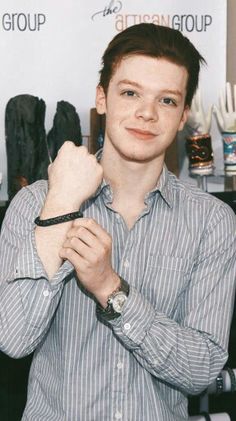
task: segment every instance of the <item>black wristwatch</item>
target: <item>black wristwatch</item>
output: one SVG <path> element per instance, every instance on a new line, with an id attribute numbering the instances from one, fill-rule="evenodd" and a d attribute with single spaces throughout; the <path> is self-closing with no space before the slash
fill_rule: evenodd
<path id="1" fill-rule="evenodd" d="M 128 297 L 129 293 L 129 285 L 121 276 L 120 278 L 120 286 L 114 291 L 109 295 L 106 308 L 104 308 L 99 304 L 97 304 L 97 314 L 102 317 L 106 320 L 111 320 L 120 317 L 124 305 Z"/>

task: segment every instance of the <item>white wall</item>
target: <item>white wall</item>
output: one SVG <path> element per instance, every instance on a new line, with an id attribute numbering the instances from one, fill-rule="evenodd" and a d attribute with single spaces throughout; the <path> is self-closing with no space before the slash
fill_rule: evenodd
<path id="1" fill-rule="evenodd" d="M 169 25 L 183 31 L 194 43 L 209 63 L 201 75 L 201 90 L 206 108 L 218 100 L 218 96 L 225 83 L 226 77 L 226 0 L 217 1 L 213 0 L 160 0 L 112 1 L 91 0 L 87 2 L 76 0 L 21 0 L 20 7 L 18 0 L 1 0 L 0 9 L 0 53 L 1 57 L 0 74 L 0 170 L 3 174 L 3 180 L 0 192 L 0 200 L 7 200 L 7 174 L 4 125 L 5 108 L 9 99 L 19 94 L 31 94 L 43 99 L 46 104 L 46 130 L 50 129 L 55 111 L 57 101 L 64 100 L 71 102 L 76 108 L 81 118 L 83 136 L 89 135 L 89 109 L 94 106 L 94 96 L 101 56 L 110 38 L 126 26 L 143 21 Z M 213 123 L 212 134 L 216 166 L 223 166 L 222 143 L 216 127 Z M 188 174 L 186 158 L 180 175 L 185 178 Z"/>
<path id="2" fill-rule="evenodd" d="M 227 5 L 228 3 L 227 9 L 228 7 L 227 18 L 227 80 L 232 84 L 236 84 L 236 23 L 236 1 L 234 0 L 228 0 Z"/>

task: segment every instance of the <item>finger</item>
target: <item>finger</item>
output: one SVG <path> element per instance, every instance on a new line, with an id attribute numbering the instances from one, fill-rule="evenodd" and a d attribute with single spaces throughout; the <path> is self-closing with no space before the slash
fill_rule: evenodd
<path id="1" fill-rule="evenodd" d="M 74 253 L 77 253 L 84 261 L 89 267 L 94 267 L 102 262 L 108 258 L 110 259 L 110 254 L 108 249 L 101 243 L 94 246 L 90 247 L 78 238 L 77 237 L 73 237 L 66 240 L 63 245 L 63 249 L 64 257 L 71 261 L 70 255 L 75 256 Z"/>
<path id="2" fill-rule="evenodd" d="M 94 219 L 90 218 L 79 218 L 73 222 L 73 227 L 79 226 L 82 227 L 86 228 L 89 231 L 96 237 L 102 241 L 108 241 L 110 238 L 110 236 L 105 229 L 102 228 L 100 224 L 97 223 Z"/>
<path id="3" fill-rule="evenodd" d="M 71 249 L 72 250 L 82 257 L 88 261 L 92 258 L 94 253 L 93 249 L 83 242 L 83 241 L 76 237 L 72 237 L 72 238 L 66 240 L 63 244 L 63 249 L 65 249 L 67 253 L 69 253 Z M 96 247 L 95 250 L 97 250 Z"/>
<path id="4" fill-rule="evenodd" d="M 61 259 L 68 260 L 73 265 L 75 269 L 80 268 L 82 271 L 87 263 L 86 261 L 85 263 L 85 259 L 72 249 L 67 247 L 62 247 L 59 252 L 59 255 Z"/>
<path id="5" fill-rule="evenodd" d="M 96 236 L 90 231 L 86 228 L 82 226 L 77 226 L 79 227 L 73 227 L 68 231 L 67 235 L 67 239 L 70 239 L 74 237 L 79 239 L 85 244 L 90 247 L 95 247 L 99 245 L 99 240 L 97 236 Z"/>
<path id="6" fill-rule="evenodd" d="M 63 150 L 74 147 L 75 145 L 72 141 L 68 140 L 66 140 L 66 142 L 65 140 L 59 149 L 57 154 L 60 155 Z"/>
<path id="7" fill-rule="evenodd" d="M 229 82 L 227 82 L 226 85 L 226 102 L 227 110 L 229 114 L 232 114 L 233 110 L 232 95 L 231 86 Z"/>
<path id="8" fill-rule="evenodd" d="M 98 224 L 94 220 L 87 218 L 84 225 L 87 223 L 88 227 L 79 225 L 78 224 L 74 224 L 67 234 L 66 245 L 70 246 L 75 248 L 78 253 L 83 254 L 86 258 L 91 259 L 96 256 L 107 256 L 111 254 L 112 247 L 112 243 L 111 236 Z M 73 244 L 67 243 L 72 240 Z M 86 218 L 79 219 L 80 222 Z M 76 243 L 76 239 L 80 241 Z M 83 248 L 83 244 L 87 246 Z"/>

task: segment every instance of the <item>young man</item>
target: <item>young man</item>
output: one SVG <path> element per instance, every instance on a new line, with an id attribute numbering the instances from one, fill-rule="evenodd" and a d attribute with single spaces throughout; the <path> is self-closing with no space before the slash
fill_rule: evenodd
<path id="1" fill-rule="evenodd" d="M 72 142 L 65 142 L 49 170 L 49 183 L 41 181 L 22 189 L 12 202 L 3 224 L 1 240 L 0 338 L 2 350 L 14 357 L 21 357 L 35 350 L 29 381 L 28 398 L 23 420 L 72 421 L 116 420 L 133 421 L 187 420 L 187 395 L 200 393 L 215 379 L 227 359 L 227 349 L 234 294 L 235 272 L 235 215 L 225 204 L 193 187 L 186 186 L 167 170 L 164 164 L 165 151 L 186 121 L 189 107 L 198 82 L 199 65 L 203 60 L 192 44 L 176 30 L 151 24 L 140 24 L 127 29 L 112 40 L 104 54 L 100 80 L 96 95 L 97 112 L 107 114 L 104 147 L 95 157 L 89 154 L 85 147 L 76 147 Z"/>

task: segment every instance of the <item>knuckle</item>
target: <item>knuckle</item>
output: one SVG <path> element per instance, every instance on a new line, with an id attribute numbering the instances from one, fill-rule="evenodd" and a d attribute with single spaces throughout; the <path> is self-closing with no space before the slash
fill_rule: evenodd
<path id="1" fill-rule="evenodd" d="M 94 154 L 90 154 L 89 157 L 91 161 L 96 163 L 97 161 L 97 160 Z"/>
<path id="2" fill-rule="evenodd" d="M 78 149 L 80 152 L 87 153 L 88 151 L 87 147 L 84 145 L 82 145 L 78 147 Z"/>
<path id="3" fill-rule="evenodd" d="M 88 219 L 87 223 L 89 227 L 91 227 L 95 226 L 95 220 L 92 218 L 88 218 Z"/>
<path id="4" fill-rule="evenodd" d="M 103 256 L 107 256 L 106 255 L 109 250 L 109 249 L 108 245 L 104 244 L 101 248 L 100 252 L 100 256 L 105 257 Z"/>
<path id="5" fill-rule="evenodd" d="M 77 240 L 78 239 L 74 236 L 73 235 L 70 239 L 70 243 L 74 246 L 76 244 Z"/>
<path id="6" fill-rule="evenodd" d="M 80 226 L 79 225 L 76 231 L 76 234 L 80 236 L 81 235 L 83 235 L 86 231 L 86 229 L 84 227 Z"/>
<path id="7" fill-rule="evenodd" d="M 110 249 L 112 245 L 112 238 L 110 234 L 107 234 L 107 237 L 105 242 L 105 246 L 107 250 L 111 250 Z"/>
<path id="8" fill-rule="evenodd" d="M 74 144 L 72 141 L 68 140 L 66 140 L 62 146 L 63 150 L 65 148 L 71 148 L 75 145 Z"/>
<path id="9" fill-rule="evenodd" d="M 71 249 L 67 247 L 64 249 L 64 252 L 65 256 L 68 256 L 66 257 L 70 256 L 71 252 Z"/>

